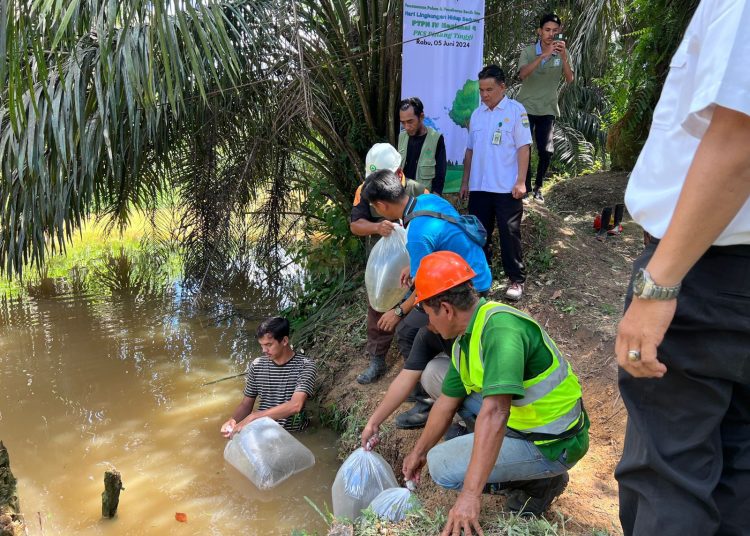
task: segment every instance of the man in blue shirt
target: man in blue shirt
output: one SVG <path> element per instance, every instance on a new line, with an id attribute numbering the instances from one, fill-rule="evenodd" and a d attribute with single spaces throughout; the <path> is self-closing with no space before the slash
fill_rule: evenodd
<path id="1" fill-rule="evenodd" d="M 423 257 L 433 252 L 445 250 L 454 252 L 466 260 L 477 275 L 472 280 L 478 292 L 484 294 L 490 290 L 492 276 L 482 247 L 469 236 L 461 226 L 437 217 L 422 215 L 409 218 L 412 213 L 429 211 L 457 219 L 462 217 L 449 202 L 435 194 L 424 194 L 417 197 L 409 196 L 397 176 L 389 170 L 380 170 L 368 176 L 361 192 L 362 199 L 383 216 L 391 221 L 406 220 L 407 246 L 410 257 L 410 268 L 402 276 L 402 285 L 409 287 Z M 390 331 L 397 330 L 399 348 L 405 356 L 427 352 L 424 348 L 411 349 L 416 344 L 438 348 L 442 346 L 450 348 L 450 341 L 439 341 L 439 335 L 428 330 L 426 313 L 415 308 L 415 297 L 412 292 L 405 301 L 383 314 L 378 324 L 379 329 Z M 410 427 L 415 428 L 423 425 L 427 417 L 427 411 L 416 412 L 400 419 L 396 425 L 402 428 Z"/>

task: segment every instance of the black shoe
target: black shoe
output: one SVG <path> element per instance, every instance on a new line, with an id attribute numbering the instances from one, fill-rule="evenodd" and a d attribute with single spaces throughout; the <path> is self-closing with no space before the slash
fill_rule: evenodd
<path id="1" fill-rule="evenodd" d="M 414 404 L 413 407 L 397 416 L 393 421 L 397 429 L 414 429 L 423 428 L 427 421 L 432 404 L 419 401 Z"/>
<path id="2" fill-rule="evenodd" d="M 381 378 L 387 369 L 384 356 L 375 356 L 370 358 L 370 363 L 367 369 L 356 378 L 357 382 L 361 384 L 369 384 L 375 382 Z"/>
<path id="3" fill-rule="evenodd" d="M 412 402 L 425 401 L 429 400 L 431 402 L 432 400 L 429 395 L 424 389 L 422 385 L 418 382 L 410 393 L 405 402 Z"/>
<path id="4" fill-rule="evenodd" d="M 446 432 L 443 437 L 444 441 L 448 441 L 455 438 L 465 435 L 469 433 L 468 429 L 463 425 L 457 423 L 453 423 Z"/>
<path id="5" fill-rule="evenodd" d="M 545 200 L 541 190 L 535 190 L 534 195 L 534 197 L 535 201 L 541 204 L 544 204 Z"/>
<path id="6" fill-rule="evenodd" d="M 507 508 L 512 512 L 516 512 L 520 515 L 528 515 L 541 516 L 549 507 L 555 498 L 562 494 L 569 482 L 569 478 L 567 472 L 560 475 L 549 478 L 513 483 L 518 489 L 509 494 L 506 504 Z"/>

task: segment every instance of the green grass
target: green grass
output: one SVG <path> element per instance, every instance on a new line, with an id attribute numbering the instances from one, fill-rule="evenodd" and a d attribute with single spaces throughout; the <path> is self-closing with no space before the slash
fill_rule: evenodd
<path id="1" fill-rule="evenodd" d="M 111 229 L 103 222 L 92 219 L 83 225 L 81 230 L 66 247 L 64 251 L 49 251 L 44 265 L 40 267 L 29 265 L 25 268 L 23 277 L 0 278 L 0 296 L 13 297 L 26 293 L 33 296 L 48 297 L 67 292 L 80 293 L 88 291 L 122 291 L 137 290 L 145 286 L 165 285 L 167 280 L 173 280 L 179 277 L 181 263 L 178 255 L 164 250 L 153 230 L 150 218 L 140 214 L 134 214 L 129 225 L 123 229 Z M 160 213 L 157 218 L 166 216 Z"/>

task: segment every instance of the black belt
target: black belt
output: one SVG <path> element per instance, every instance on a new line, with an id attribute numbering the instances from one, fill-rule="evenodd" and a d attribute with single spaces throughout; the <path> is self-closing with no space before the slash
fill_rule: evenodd
<path id="1" fill-rule="evenodd" d="M 719 246 L 710 246 L 704 254 L 706 256 L 733 256 L 750 257 L 750 244 L 733 244 L 735 245 Z M 652 245 L 656 246 L 660 243 L 660 239 L 654 237 L 644 231 L 644 245 Z"/>
<path id="2" fill-rule="evenodd" d="M 585 427 L 585 410 L 581 399 L 581 415 L 576 425 L 560 434 L 551 434 L 531 432 L 525 432 L 506 427 L 506 431 L 505 436 L 511 438 L 534 442 L 535 441 L 547 441 L 567 439 L 576 435 Z"/>

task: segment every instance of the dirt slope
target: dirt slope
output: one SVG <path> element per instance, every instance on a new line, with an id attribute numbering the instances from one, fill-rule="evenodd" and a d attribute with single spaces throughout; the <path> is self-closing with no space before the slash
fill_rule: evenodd
<path id="1" fill-rule="evenodd" d="M 627 178 L 623 173 L 600 173 L 562 181 L 548 189 L 546 207 L 533 203 L 528 207 L 523 226 L 525 254 L 529 268 L 527 291 L 518 307 L 532 314 L 548 331 L 563 352 L 568 355 L 583 385 L 585 404 L 591 419 L 591 447 L 589 453 L 571 472 L 571 482 L 566 492 L 552 507 L 564 516 L 569 533 L 591 534 L 592 529 L 604 529 L 613 534 L 620 534 L 617 516 L 617 487 L 612 475 L 622 447 L 626 416 L 616 386 L 616 365 L 613 351 L 614 335 L 630 273 L 630 264 L 641 248 L 641 231 L 626 217 L 623 234 L 601 243 L 594 239 L 593 217 L 606 204 L 621 202 Z M 394 346 L 388 359 L 392 365 L 386 378 L 371 386 L 359 386 L 354 379 L 366 363 L 363 357 L 364 335 L 364 305 L 351 309 L 339 329 L 321 338 L 320 348 L 311 348 L 309 353 L 322 357 L 321 352 L 327 353 L 326 387 L 321 406 L 340 414 L 353 408 L 349 431 L 341 440 L 345 452 L 356 444 L 356 427 L 361 426 L 382 397 L 391 379 L 399 372 L 402 362 Z M 384 431 L 384 441 L 377 449 L 391 462 L 398 475 L 403 456 L 409 452 L 420 432 L 390 429 Z M 439 489 L 428 479 L 419 494 L 426 508 L 450 507 L 456 494 Z M 502 509 L 502 497 L 484 497 L 483 513 L 489 519 Z M 493 285 L 493 297 L 502 299 L 504 287 Z M 493 273 L 496 277 L 501 270 L 493 266 Z"/>

